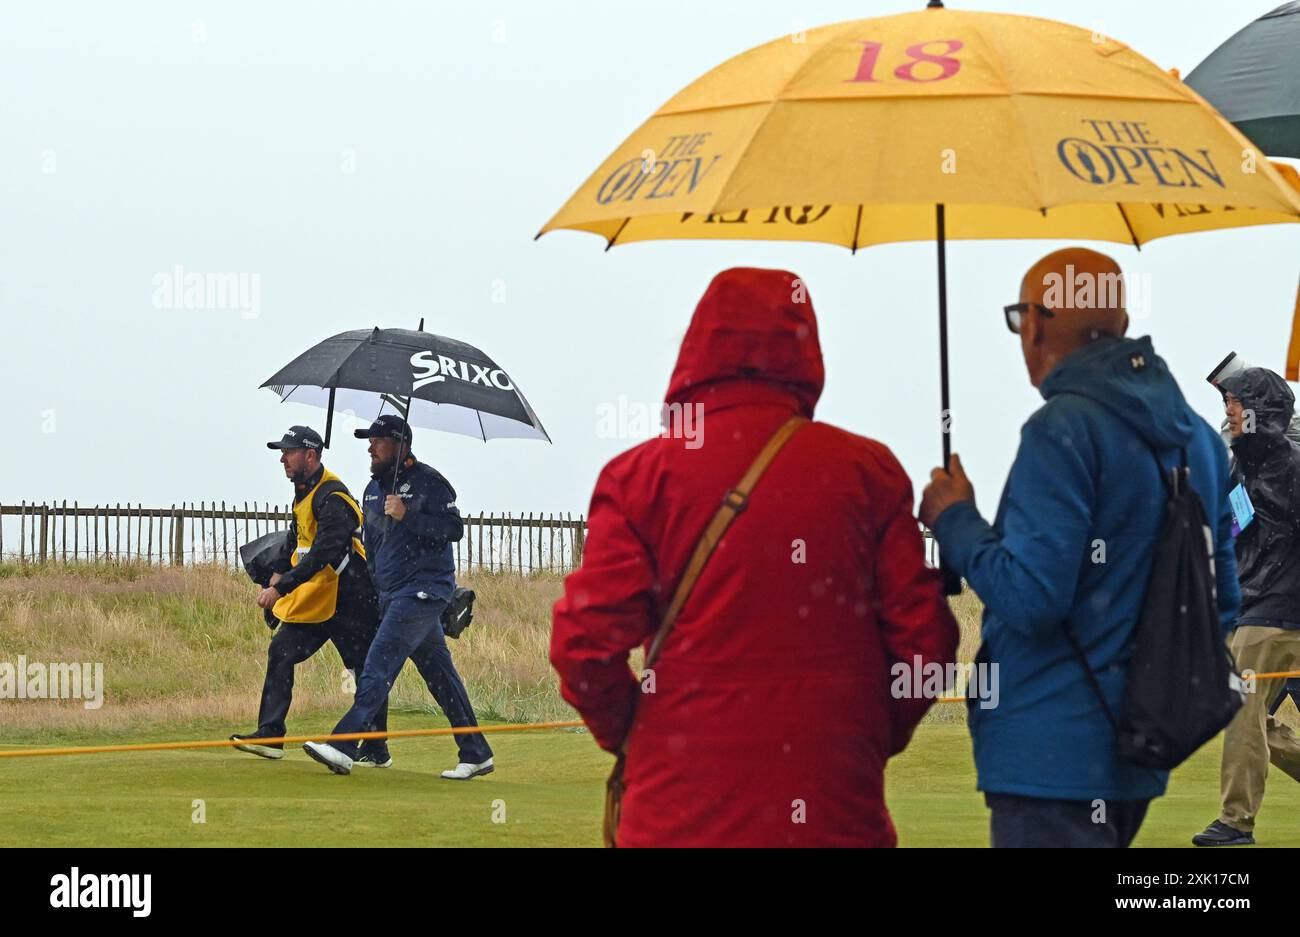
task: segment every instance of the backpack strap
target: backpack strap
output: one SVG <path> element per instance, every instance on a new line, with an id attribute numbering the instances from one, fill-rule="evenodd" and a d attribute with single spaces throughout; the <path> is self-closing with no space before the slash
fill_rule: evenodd
<path id="1" fill-rule="evenodd" d="M 785 422 L 767 442 L 738 484 L 726 493 L 720 506 L 697 544 L 646 656 L 645 664 L 647 668 L 653 666 L 700 574 L 724 534 L 736 517 L 746 509 L 751 491 L 784 445 L 809 420 L 795 415 Z"/>
<path id="2" fill-rule="evenodd" d="M 1092 690 L 1113 730 L 1118 734 L 1120 730 L 1120 725 L 1105 696 L 1095 672 L 1088 662 L 1085 652 L 1067 618 L 1062 623 L 1063 632 L 1074 656 L 1078 661 Z M 1177 468 L 1166 469 L 1156 448 L 1145 438 L 1133 431 L 1151 454 L 1165 491 L 1171 496 L 1175 496 L 1187 490 L 1189 476 L 1187 447 L 1180 449 L 1180 464 Z M 1089 400 L 1128 426 L 1113 407 L 1098 399 L 1082 392 L 1072 390 L 1060 392 Z"/>
<path id="3" fill-rule="evenodd" d="M 1084 651 L 1067 618 L 1063 623 L 1063 631 L 1072 651 L 1081 666 L 1089 684 L 1113 730 L 1118 734 L 1120 730 L 1120 725 L 1109 705 L 1095 673 L 1088 662 Z"/>
<path id="4" fill-rule="evenodd" d="M 333 496 L 340 496 L 357 517 L 359 527 L 361 523 L 361 512 L 359 506 L 343 482 L 337 479 L 331 479 L 320 482 L 313 497 L 313 513 L 318 516 L 326 498 Z"/>
<path id="5" fill-rule="evenodd" d="M 363 517 L 361 509 L 343 482 L 338 478 L 324 480 L 319 484 L 313 497 L 312 510 L 318 518 L 327 498 L 337 496 L 348 506 L 356 517 L 357 524 L 352 533 L 348 548 L 339 564 L 333 567 L 336 574 L 341 575 L 352 559 L 354 553 L 358 553 L 364 561 L 365 553 L 359 542 L 360 533 Z"/>

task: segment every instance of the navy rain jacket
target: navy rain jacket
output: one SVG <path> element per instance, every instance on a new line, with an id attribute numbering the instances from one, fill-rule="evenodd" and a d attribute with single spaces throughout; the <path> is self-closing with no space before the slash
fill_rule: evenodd
<path id="1" fill-rule="evenodd" d="M 408 512 L 400 522 L 384 515 L 385 498 L 392 492 L 393 478 L 391 469 L 372 479 L 365 491 L 363 503 L 364 523 L 364 543 L 373 580 L 382 602 L 423 592 L 436 599 L 449 600 L 455 588 L 455 567 L 452 543 L 462 539 L 463 522 L 455 502 L 456 494 L 449 482 L 437 471 L 424 463 L 412 461 L 397 472 L 396 491 L 404 500 Z"/>

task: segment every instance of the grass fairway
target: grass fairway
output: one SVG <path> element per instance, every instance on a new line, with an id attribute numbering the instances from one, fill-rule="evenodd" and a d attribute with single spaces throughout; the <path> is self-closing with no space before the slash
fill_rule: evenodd
<path id="1" fill-rule="evenodd" d="M 609 760 L 585 733 L 566 731 L 496 734 L 489 737 L 501 769 L 485 778 L 460 783 L 441 780 L 437 773 L 456 764 L 456 750 L 450 737 L 392 741 L 393 768 L 358 770 L 348 777 L 335 776 L 291 745 L 278 763 L 226 749 L 108 754 L 0 760 L 0 846 L 599 846 L 604 774 Z M 230 727 L 191 722 L 179 731 L 147 736 L 151 740 L 222 738 Z M 292 732 L 328 732 L 338 713 L 291 720 Z M 392 729 L 426 728 L 442 722 L 424 714 L 400 713 L 389 719 Z M 193 823 L 195 799 L 204 801 L 206 823 Z M 95 740 L 109 743 L 143 741 L 135 735 Z M 92 741 L 64 736 L 59 745 Z"/>
<path id="2" fill-rule="evenodd" d="M 437 774 L 457 760 L 450 738 L 396 740 L 394 768 L 336 778 L 293 746 L 282 762 L 271 762 L 227 749 L 0 760 L 0 846 L 345 846 L 599 846 L 604 783 L 611 761 L 584 732 L 547 731 L 491 735 L 499 770 L 469 784 L 442 781 Z M 87 711 L 79 701 L 0 701 L 0 748 L 216 739 L 253 728 L 269 635 L 252 601 L 253 586 L 227 570 L 201 567 L 181 570 L 109 565 L 0 566 L 0 660 L 102 661 L 105 675 L 103 707 Z M 551 605 L 561 588 L 558 576 L 476 575 L 464 579 L 480 593 L 475 625 L 452 649 L 483 723 L 569 720 L 574 714 L 561 698 L 546 657 Z M 989 817 L 976 787 L 962 705 L 935 705 L 906 752 L 889 766 L 888 797 L 903 846 L 986 846 Z M 1169 795 L 1156 802 L 1137 841 L 1138 846 L 1183 846 L 1217 814 L 1220 740 L 1216 740 L 1173 776 Z M 298 670 L 289 730 L 296 734 L 326 733 L 351 702 L 336 652 L 328 646 Z M 1274 770 L 1257 834 L 1261 846 L 1300 845 L 1300 785 Z M 446 723 L 432 708 L 428 692 L 409 664 L 393 689 L 392 729 L 427 728 Z M 980 603 L 970 592 L 952 601 L 963 636 L 958 659 L 970 661 L 978 640 Z M 205 823 L 192 823 L 195 799 L 204 801 Z M 1296 726 L 1297 715 L 1288 703 L 1283 714 Z"/>
<path id="3" fill-rule="evenodd" d="M 599 846 L 603 783 L 610 761 L 582 731 L 493 734 L 499 771 L 469 783 L 444 782 L 436 775 L 456 760 L 450 738 L 393 741 L 394 768 L 336 777 L 309 759 L 295 745 L 279 763 L 227 750 L 181 751 L 0 760 L 0 846 Z M 903 847 L 987 846 L 987 815 L 975 785 L 968 736 L 961 725 L 922 725 L 908 750 L 890 765 L 888 797 Z M 1189 838 L 1217 815 L 1219 742 L 1215 741 L 1175 774 L 1168 795 L 1156 802 L 1138 838 L 1137 846 L 1189 846 Z M 1274 771 L 1257 836 L 1261 846 L 1300 846 L 1300 785 Z M 154 739 L 217 738 L 228 727 L 192 722 Z M 328 731 L 333 715 L 294 719 L 291 732 Z M 393 729 L 429 727 L 430 715 L 404 712 L 392 719 Z M 45 735 L 41 744 L 139 740 L 138 736 L 51 739 Z M 204 801 L 206 823 L 193 823 L 195 799 Z"/>
<path id="4" fill-rule="evenodd" d="M 988 845 L 988 812 L 976 790 L 970 740 L 964 725 L 921 725 L 908 749 L 890 763 L 887 775 L 887 800 L 903 847 L 980 847 Z M 1138 847 L 1191 847 L 1190 838 L 1219 816 L 1219 771 L 1222 736 L 1214 739 L 1172 775 L 1167 794 L 1154 802 L 1133 846 Z M 1255 833 L 1258 845 L 1272 847 L 1300 847 L 1300 785 L 1279 770 L 1271 770 L 1264 804 Z"/>

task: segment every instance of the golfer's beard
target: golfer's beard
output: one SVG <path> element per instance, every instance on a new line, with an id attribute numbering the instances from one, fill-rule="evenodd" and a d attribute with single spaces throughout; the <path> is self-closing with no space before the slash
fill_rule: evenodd
<path id="1" fill-rule="evenodd" d="M 308 479 L 309 475 L 305 470 L 290 472 L 289 477 L 291 482 L 296 488 L 304 485 Z"/>
<path id="2" fill-rule="evenodd" d="M 371 465 L 371 475 L 377 479 L 386 475 L 391 475 L 395 465 L 395 459 L 390 459 L 379 462 L 372 460 Z"/>

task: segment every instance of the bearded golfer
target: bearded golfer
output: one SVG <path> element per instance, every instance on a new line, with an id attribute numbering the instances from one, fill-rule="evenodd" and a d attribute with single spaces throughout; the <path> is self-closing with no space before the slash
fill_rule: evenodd
<path id="1" fill-rule="evenodd" d="M 455 589 L 455 567 L 451 543 L 463 538 L 463 524 L 450 483 L 432 467 L 417 461 L 411 451 L 412 433 L 405 419 L 387 414 L 353 435 L 369 440 L 372 479 L 364 495 L 364 539 L 380 600 L 381 622 L 359 678 L 354 704 L 331 734 L 362 733 L 375 716 L 408 658 L 412 660 L 453 727 L 478 725 L 465 687 L 453 664 L 440 619 Z M 481 732 L 455 735 L 460 755 L 458 767 L 440 773 L 447 780 L 468 780 L 494 771 L 492 751 Z M 337 774 L 348 774 L 355 763 L 357 742 L 339 741 L 328 744 L 308 741 L 304 746 L 308 754 Z"/>

